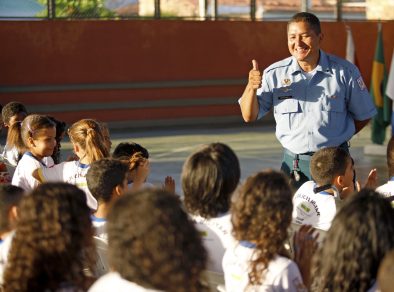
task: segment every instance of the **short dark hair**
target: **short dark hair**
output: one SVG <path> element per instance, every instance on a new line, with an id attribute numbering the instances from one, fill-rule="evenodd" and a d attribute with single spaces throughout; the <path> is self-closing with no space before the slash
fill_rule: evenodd
<path id="1" fill-rule="evenodd" d="M 129 158 L 135 154 L 135 153 L 140 152 L 145 159 L 149 159 L 149 154 L 148 150 L 139 144 L 132 142 L 124 142 L 117 145 L 112 155 L 113 158 L 123 158 L 127 157 Z"/>
<path id="2" fill-rule="evenodd" d="M 390 177 L 394 176 L 394 137 L 391 137 L 387 146 L 387 163 L 389 174 Z"/>
<path id="3" fill-rule="evenodd" d="M 319 18 L 315 15 L 311 13 L 307 12 L 301 12 L 294 14 L 290 20 L 288 21 L 287 28 L 288 28 L 290 24 L 300 22 L 304 22 L 308 24 L 317 35 L 321 33 L 321 29 L 320 22 Z"/>
<path id="4" fill-rule="evenodd" d="M 220 143 L 213 143 L 203 147 L 192 154 L 186 161 L 183 166 L 182 175 L 182 187 L 184 195 L 184 200 L 186 208 L 190 214 L 199 215 L 205 218 L 217 217 L 221 213 L 225 213 L 229 211 L 232 194 L 238 185 L 240 177 L 240 167 L 238 159 L 233 150 L 227 145 Z"/>
<path id="5" fill-rule="evenodd" d="M 147 188 L 134 193 L 127 193 L 115 202 L 108 216 L 107 228 L 108 232 L 108 253 L 110 265 L 125 279 L 144 287 L 152 288 L 163 291 L 188 291 L 192 292 L 205 291 L 199 282 L 206 263 L 207 255 L 199 233 L 191 220 L 182 208 L 179 197 L 174 194 L 158 189 Z"/>
<path id="6" fill-rule="evenodd" d="M 25 106 L 21 103 L 19 102 L 13 101 L 8 103 L 1 109 L 2 118 L 4 123 L 8 123 L 10 121 L 11 117 L 16 115 L 22 112 L 27 114 L 27 110 Z"/>
<path id="7" fill-rule="evenodd" d="M 102 202 L 109 202 L 114 188 L 119 185 L 122 185 L 128 171 L 128 166 L 120 161 L 115 159 L 108 158 L 104 158 L 99 160 L 92 162 L 86 176 L 87 183 L 90 193 L 95 197 L 97 201 Z"/>
<path id="8" fill-rule="evenodd" d="M 310 169 L 311 175 L 314 181 L 320 186 L 328 184 L 332 184 L 336 176 L 345 174 L 346 168 L 351 161 L 350 154 L 345 150 L 339 147 L 329 147 L 318 150 L 312 157 L 310 164 Z"/>
<path id="9" fill-rule="evenodd" d="M 2 233 L 10 230 L 9 213 L 12 207 L 17 206 L 22 198 L 24 194 L 24 190 L 18 186 L 10 185 L 0 185 L 0 232 Z"/>

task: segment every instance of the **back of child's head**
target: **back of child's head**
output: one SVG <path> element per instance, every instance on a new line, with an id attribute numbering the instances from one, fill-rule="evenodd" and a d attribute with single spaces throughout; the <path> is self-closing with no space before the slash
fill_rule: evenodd
<path id="1" fill-rule="evenodd" d="M 229 211 L 230 205 L 231 197 L 239 182 L 240 176 L 240 167 L 238 159 L 236 155 L 230 147 L 221 143 L 213 143 L 203 147 L 192 154 L 186 161 L 183 166 L 182 175 L 182 187 L 184 195 L 184 200 L 186 208 L 191 214 L 198 215 L 206 218 L 215 217 Z"/>
<path id="2" fill-rule="evenodd" d="M 92 119 L 82 119 L 71 126 L 68 130 L 69 137 L 72 143 L 77 144 L 85 151 L 87 159 L 91 162 L 98 160 L 105 157 L 109 157 L 109 152 L 107 148 L 104 143 L 104 138 L 101 132 L 101 128 L 99 123 Z"/>
<path id="3" fill-rule="evenodd" d="M 140 152 L 143 158 L 148 159 L 149 159 L 149 154 L 148 150 L 139 144 L 132 142 L 124 142 L 117 145 L 112 155 L 113 158 L 120 158 L 131 157 L 136 153 Z"/>
<path id="4" fill-rule="evenodd" d="M 237 240 L 253 242 L 256 246 L 255 253 L 256 257 L 252 264 L 249 280 L 251 284 L 260 284 L 265 270 L 268 266 L 269 262 L 276 256 L 283 253 L 283 245 L 288 236 L 287 231 L 291 221 L 293 205 L 291 188 L 288 182 L 288 178 L 279 172 L 271 170 L 265 170 L 247 178 L 233 202 L 231 208 L 233 231 L 233 235 Z"/>
<path id="5" fill-rule="evenodd" d="M 52 156 L 51 156 L 53 159 L 55 164 L 61 163 L 60 162 L 60 156 L 61 142 L 65 134 L 66 130 L 66 123 L 62 121 L 60 121 L 53 117 L 49 116 L 47 117 L 54 122 L 56 126 L 56 136 L 55 138 L 56 142 L 56 146 Z"/>
<path id="6" fill-rule="evenodd" d="M 336 177 L 340 175 L 344 175 L 348 164 L 352 162 L 350 155 L 347 151 L 339 147 L 329 147 L 318 150 L 312 157 L 310 164 L 310 169 L 311 175 L 313 179 L 317 184 L 321 186 L 323 185 L 332 184 Z"/>
<path id="7" fill-rule="evenodd" d="M 109 261 L 114 270 L 120 274 L 122 278 L 142 286 L 164 291 L 204 291 L 199 284 L 201 273 L 205 268 L 207 256 L 198 232 L 192 222 L 182 208 L 179 197 L 163 190 L 155 189 L 144 189 L 134 193 L 129 193 L 116 200 L 110 212 L 107 225 L 109 245 Z"/>
<path id="8" fill-rule="evenodd" d="M 128 172 L 128 165 L 124 163 L 119 160 L 107 158 L 105 158 L 95 161 L 91 164 L 86 176 L 87 183 L 89 190 L 98 202 L 103 202 L 107 203 L 111 201 L 112 194 L 116 186 L 122 186 Z"/>
<path id="9" fill-rule="evenodd" d="M 390 178 L 394 176 L 394 136 L 392 137 L 391 137 L 387 146 L 387 164 Z"/>
<path id="10" fill-rule="evenodd" d="M 63 183 L 48 183 L 40 185 L 29 195 L 24 197 L 20 203 L 18 223 L 9 254 L 8 261 L 4 276 L 4 291 L 57 291 L 61 284 L 70 283 L 83 290 L 86 283 L 85 268 L 93 270 L 95 262 L 95 250 L 93 242 L 93 231 L 90 218 L 90 210 L 86 203 L 86 196 L 83 191 L 74 185 Z"/>
<path id="11" fill-rule="evenodd" d="M 13 101 L 8 103 L 2 108 L 1 113 L 3 121 L 3 123 L 7 126 L 11 126 L 12 122 L 22 121 L 25 116 L 27 115 L 27 111 L 25 106 L 21 103 Z"/>
<path id="12" fill-rule="evenodd" d="M 11 147 L 16 147 L 20 153 L 24 152 L 24 151 L 29 149 L 29 139 L 37 139 L 40 135 L 42 130 L 55 127 L 55 123 L 46 116 L 37 114 L 31 114 L 26 117 L 22 122 L 15 122 L 10 126 L 7 138 L 7 144 Z"/>
<path id="13" fill-rule="evenodd" d="M 390 250 L 394 248 L 394 211 L 389 201 L 373 190 L 364 189 L 349 198 L 337 213 L 328 232 L 323 245 L 314 258 L 313 271 L 312 278 L 316 280 L 315 284 L 317 291 L 366 291 L 370 289 L 376 279 L 379 266 L 381 261 L 386 253 Z"/>
<path id="14" fill-rule="evenodd" d="M 386 254 L 384 258 L 379 267 L 377 280 L 379 292 L 389 292 L 393 291 L 394 279 L 394 250 L 392 250 L 387 253 Z"/>
<path id="15" fill-rule="evenodd" d="M 24 190 L 19 187 L 11 185 L 0 185 L 0 233 L 4 233 L 10 231 L 13 227 L 10 221 L 10 212 L 13 207 L 18 207 L 19 203 L 22 198 L 24 194 Z"/>

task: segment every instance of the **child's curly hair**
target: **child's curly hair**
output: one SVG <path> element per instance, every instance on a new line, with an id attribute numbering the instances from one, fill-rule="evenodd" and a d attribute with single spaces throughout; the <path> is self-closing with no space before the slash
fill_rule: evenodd
<path id="1" fill-rule="evenodd" d="M 61 284 L 68 283 L 80 289 L 88 289 L 88 280 L 84 272 L 86 268 L 93 272 L 96 254 L 93 242 L 93 232 L 90 217 L 90 211 L 86 203 L 86 197 L 83 191 L 73 185 L 62 183 L 50 183 L 40 185 L 21 201 L 19 211 L 19 218 L 15 234 L 12 243 L 4 276 L 4 291 L 55 291 Z"/>
<path id="2" fill-rule="evenodd" d="M 291 222 L 292 210 L 293 206 L 292 201 L 292 193 L 286 177 L 281 173 L 271 170 L 267 170 L 258 173 L 248 178 L 242 187 L 231 207 L 233 230 L 233 234 L 236 239 L 240 241 L 248 241 L 253 242 L 256 246 L 253 259 L 251 262 L 251 270 L 249 274 L 249 285 L 259 285 L 263 283 L 264 275 L 270 262 L 277 255 L 285 255 L 284 248 L 284 243 L 288 235 L 287 230 Z"/>
<path id="3" fill-rule="evenodd" d="M 116 201 L 108 217 L 109 259 L 112 268 L 124 278 L 146 288 L 156 289 L 165 291 L 182 292 L 205 291 L 199 281 L 207 259 L 207 255 L 198 232 L 193 223 L 182 209 L 179 198 L 163 190 L 145 189 L 138 192 L 126 194 Z"/>

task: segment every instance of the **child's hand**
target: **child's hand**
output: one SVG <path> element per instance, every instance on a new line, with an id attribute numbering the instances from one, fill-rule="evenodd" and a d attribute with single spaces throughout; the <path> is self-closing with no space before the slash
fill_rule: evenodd
<path id="1" fill-rule="evenodd" d="M 163 189 L 171 193 L 175 193 L 175 180 L 170 176 L 166 176 L 164 184 Z"/>
<path id="2" fill-rule="evenodd" d="M 136 175 L 133 181 L 134 183 L 138 182 L 140 183 L 144 183 L 146 180 L 150 172 L 150 165 L 149 160 L 145 159 L 141 163 L 140 161 L 138 166 L 136 169 Z"/>
<path id="3" fill-rule="evenodd" d="M 369 172 L 369 173 L 368 177 L 364 186 L 364 188 L 367 188 L 376 189 L 378 185 L 378 175 L 376 167 Z"/>
<path id="4" fill-rule="evenodd" d="M 294 260 L 297 264 L 300 270 L 305 285 L 309 287 L 310 281 L 310 274 L 312 258 L 316 251 L 318 246 L 317 240 L 319 235 L 312 226 L 308 225 L 302 225 L 299 230 L 295 233 L 294 238 L 294 242 L 295 256 Z"/>

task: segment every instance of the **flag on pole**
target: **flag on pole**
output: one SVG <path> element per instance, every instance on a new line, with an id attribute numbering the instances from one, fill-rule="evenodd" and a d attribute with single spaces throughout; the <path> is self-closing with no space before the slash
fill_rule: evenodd
<path id="1" fill-rule="evenodd" d="M 351 28 L 350 26 L 346 25 L 347 40 L 346 47 L 346 60 L 354 64 L 359 68 L 359 65 L 356 53 L 354 40 L 353 39 Z"/>
<path id="2" fill-rule="evenodd" d="M 373 143 L 378 144 L 384 144 L 386 128 L 390 123 L 391 121 L 392 104 L 390 99 L 386 96 L 385 91 L 386 84 L 387 80 L 387 75 L 385 67 L 382 33 L 382 26 L 380 22 L 378 25 L 378 34 L 372 70 L 370 90 L 370 93 L 372 97 L 378 113 L 373 119 L 372 126 L 372 133 L 371 138 Z"/>
<path id="3" fill-rule="evenodd" d="M 393 100 L 394 100 L 394 49 L 393 52 L 391 64 L 390 70 L 387 83 L 386 90 L 386 95 Z"/>

